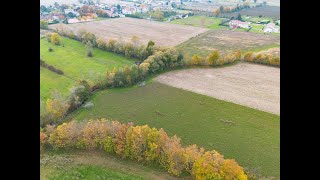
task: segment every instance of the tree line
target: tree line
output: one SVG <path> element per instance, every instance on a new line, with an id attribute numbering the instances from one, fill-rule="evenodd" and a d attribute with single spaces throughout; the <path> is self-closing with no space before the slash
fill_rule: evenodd
<path id="1" fill-rule="evenodd" d="M 40 130 L 40 151 L 42 152 L 51 149 L 57 150 L 60 149 L 82 149 L 87 150 L 98 149 L 110 154 L 114 154 L 122 158 L 128 158 L 140 162 L 157 164 L 168 171 L 171 175 L 178 176 L 183 173 L 187 173 L 191 175 L 196 179 L 220 179 L 233 180 L 231 179 L 247 180 L 248 177 L 241 166 L 233 159 L 226 159 L 218 152 L 214 150 L 206 151 L 202 147 L 200 148 L 195 144 L 185 147 L 181 145 L 180 138 L 175 135 L 171 137 L 162 129 L 151 128 L 147 125 L 139 126 L 134 126 L 133 123 L 120 123 L 116 121 L 111 121 L 102 119 L 97 120 L 83 121 L 73 121 L 60 125 L 56 127 L 48 125 L 45 129 Z"/>

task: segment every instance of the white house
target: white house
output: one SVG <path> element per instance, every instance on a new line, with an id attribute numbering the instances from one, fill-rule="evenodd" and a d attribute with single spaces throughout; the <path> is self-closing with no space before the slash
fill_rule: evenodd
<path id="1" fill-rule="evenodd" d="M 240 27 L 238 28 L 243 28 L 247 29 L 251 27 L 250 24 L 250 22 L 244 22 L 237 20 L 231 20 L 229 23 L 229 27 L 231 28 L 235 28 Z"/>
<path id="2" fill-rule="evenodd" d="M 72 9 L 66 9 L 64 10 L 65 14 L 71 13 L 75 15 L 77 17 L 81 15 L 76 11 L 75 11 Z"/>
<path id="3" fill-rule="evenodd" d="M 264 27 L 263 31 L 266 33 L 274 32 L 278 32 L 279 31 L 279 27 L 277 26 L 273 23 L 269 23 Z"/>
<path id="4" fill-rule="evenodd" d="M 68 24 L 72 24 L 80 22 L 77 18 L 71 18 L 73 19 L 68 19 Z"/>

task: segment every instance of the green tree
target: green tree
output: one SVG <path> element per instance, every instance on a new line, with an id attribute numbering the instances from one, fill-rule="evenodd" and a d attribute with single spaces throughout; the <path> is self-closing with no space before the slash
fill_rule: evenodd
<path id="1" fill-rule="evenodd" d="M 43 12 L 48 12 L 48 8 L 47 10 L 46 6 L 42 5 L 40 7 L 40 11 Z"/>
<path id="2" fill-rule="evenodd" d="M 61 41 L 60 42 L 60 37 L 58 33 L 52 33 L 51 36 L 51 42 L 55 44 L 56 45 L 60 45 Z"/>
<path id="3" fill-rule="evenodd" d="M 40 20 L 40 29 L 48 29 L 48 22 L 44 20 Z"/>
<path id="4" fill-rule="evenodd" d="M 92 41 L 87 41 L 85 48 L 86 48 L 86 54 L 88 57 L 92 57 L 93 55 L 93 46 L 91 42 Z"/>
<path id="5" fill-rule="evenodd" d="M 219 51 L 218 50 L 214 50 L 207 58 L 209 65 L 211 65 L 211 66 L 216 64 L 217 61 L 220 57 Z"/>
<path id="6" fill-rule="evenodd" d="M 224 11 L 224 7 L 222 6 L 220 6 L 219 9 L 222 14 Z"/>
<path id="7" fill-rule="evenodd" d="M 239 13 L 236 19 L 241 21 L 242 19 L 241 13 L 240 15 Z"/>

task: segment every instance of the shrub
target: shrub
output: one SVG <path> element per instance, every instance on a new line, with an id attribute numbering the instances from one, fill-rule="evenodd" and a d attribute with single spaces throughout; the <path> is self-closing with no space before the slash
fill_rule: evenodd
<path id="1" fill-rule="evenodd" d="M 220 170 L 222 175 L 225 178 L 223 179 L 230 180 L 236 179 L 241 180 L 246 180 L 248 179 L 246 175 L 243 170 L 243 168 L 238 165 L 235 161 L 231 159 L 227 159 L 226 161 L 225 159 L 222 165 Z"/>
<path id="2" fill-rule="evenodd" d="M 253 62 L 253 53 L 251 52 L 247 52 L 244 56 L 244 61 Z"/>
<path id="3" fill-rule="evenodd" d="M 40 29 L 48 29 L 48 22 L 44 20 L 40 20 Z"/>
<path id="4" fill-rule="evenodd" d="M 47 99 L 46 104 L 46 109 L 49 117 L 52 121 L 56 121 L 63 117 L 67 111 L 67 110 L 69 106 L 66 102 L 61 99 Z"/>
<path id="5" fill-rule="evenodd" d="M 76 146 L 80 134 L 79 129 L 79 124 L 73 121 L 69 122 L 71 123 L 64 123 L 56 128 L 55 131 L 52 132 L 49 139 L 50 144 L 55 148 L 74 147 Z"/>
<path id="6" fill-rule="evenodd" d="M 77 146 L 82 148 L 89 149 L 101 148 L 103 144 L 104 140 L 108 135 L 108 124 L 106 124 L 104 119 L 96 121 L 90 121 L 86 123 L 82 129 L 80 137 L 79 137 Z"/>
<path id="7" fill-rule="evenodd" d="M 93 55 L 93 43 L 92 45 L 91 41 L 88 41 L 86 44 L 85 49 L 86 47 L 86 53 L 88 57 L 92 57 Z"/>
<path id="8" fill-rule="evenodd" d="M 53 33 L 46 33 L 45 35 L 48 42 L 51 42 L 51 34 Z"/>
<path id="9" fill-rule="evenodd" d="M 40 133 L 40 151 L 44 150 L 43 149 L 43 146 L 47 139 L 47 135 L 45 133 L 41 132 Z"/>
<path id="10" fill-rule="evenodd" d="M 220 54 L 218 50 L 214 50 L 207 58 L 208 64 L 212 66 L 217 64 L 218 59 L 220 58 Z"/>
<path id="11" fill-rule="evenodd" d="M 218 153 L 219 152 L 212 150 L 214 151 L 208 151 L 203 154 L 200 158 L 195 161 L 193 168 L 193 174 L 195 175 L 196 179 L 223 179 L 223 177 L 220 173 L 220 168 L 223 163 L 223 156 Z"/>
<path id="12" fill-rule="evenodd" d="M 48 49 L 49 52 L 53 52 L 53 50 L 50 46 Z"/>
<path id="13" fill-rule="evenodd" d="M 197 55 L 193 55 L 191 61 L 191 65 L 200 65 L 201 63 L 201 58 Z"/>
<path id="14" fill-rule="evenodd" d="M 90 97 L 91 93 L 91 89 L 89 85 L 85 80 L 80 80 L 82 81 L 79 81 L 77 86 L 73 87 L 70 91 L 71 93 L 68 100 L 69 107 L 68 110 L 69 113 L 76 109 L 78 107 Z"/>
<path id="15" fill-rule="evenodd" d="M 56 126 L 54 125 L 47 124 L 45 127 L 45 134 L 48 136 L 53 132 Z"/>
<path id="16" fill-rule="evenodd" d="M 272 57 L 270 61 L 270 64 L 276 66 L 280 66 L 280 58 L 278 57 Z"/>
<path id="17" fill-rule="evenodd" d="M 60 43 L 60 38 L 58 33 L 52 33 L 51 36 L 51 42 L 55 44 L 56 45 L 60 45 L 61 41 Z"/>
<path id="18" fill-rule="evenodd" d="M 83 44 L 87 44 L 89 42 L 93 45 L 91 46 L 96 46 L 96 36 L 92 33 L 88 32 L 84 32 L 80 37 L 81 37 L 81 40 Z"/>

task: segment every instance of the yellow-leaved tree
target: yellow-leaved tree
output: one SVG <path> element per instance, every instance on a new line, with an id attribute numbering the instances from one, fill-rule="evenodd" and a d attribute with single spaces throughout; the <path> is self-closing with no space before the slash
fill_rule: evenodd
<path id="1" fill-rule="evenodd" d="M 55 44 L 56 45 L 60 45 L 60 38 L 58 33 L 52 33 L 51 36 L 51 42 Z"/>
<path id="2" fill-rule="evenodd" d="M 219 51 L 218 50 L 214 50 L 207 58 L 208 64 L 212 66 L 216 64 L 216 63 L 220 57 Z"/>

